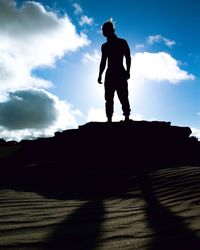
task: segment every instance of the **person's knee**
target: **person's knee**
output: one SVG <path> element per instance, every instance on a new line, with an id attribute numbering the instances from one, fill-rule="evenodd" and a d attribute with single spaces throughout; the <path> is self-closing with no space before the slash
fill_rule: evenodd
<path id="1" fill-rule="evenodd" d="M 106 104 L 107 104 L 110 105 L 108 104 L 112 105 L 114 104 L 114 103 L 113 99 L 107 98 L 106 100 Z"/>

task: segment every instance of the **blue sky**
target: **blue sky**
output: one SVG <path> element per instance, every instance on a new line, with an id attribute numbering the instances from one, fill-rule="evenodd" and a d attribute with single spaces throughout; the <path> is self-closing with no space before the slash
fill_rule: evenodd
<path id="1" fill-rule="evenodd" d="M 199 32 L 200 14 L 200 1 L 194 0 L 84 0 L 77 1 L 69 0 L 50 1 L 44 0 L 32 2 L 8 0 L 0 0 L 0 35 L 2 43 L 0 47 L 0 56 L 5 59 L 0 64 L 0 137 L 19 140 L 23 138 L 32 138 L 52 135 L 55 131 L 74 127 L 92 120 L 105 121 L 103 86 L 97 83 L 101 44 L 105 42 L 105 38 L 101 33 L 101 25 L 111 17 L 114 21 L 117 35 L 127 40 L 131 50 L 132 58 L 131 78 L 129 82 L 129 94 L 132 112 L 132 118 L 136 120 L 156 120 L 171 121 L 173 125 L 190 126 L 196 136 L 200 136 L 200 39 Z M 44 123 L 39 122 L 40 126 L 36 126 L 38 117 L 37 110 L 32 103 L 40 103 L 44 114 Z M 119 101 L 115 97 L 115 120 L 123 119 L 122 113 Z M 12 120 L 8 114 L 20 113 L 22 116 L 14 115 Z M 7 126 L 11 122 L 17 126 Z M 13 65 L 18 65 L 18 69 Z"/>

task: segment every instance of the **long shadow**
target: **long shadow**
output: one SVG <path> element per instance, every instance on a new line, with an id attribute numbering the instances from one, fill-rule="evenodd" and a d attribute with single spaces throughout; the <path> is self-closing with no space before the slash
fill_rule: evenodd
<path id="1" fill-rule="evenodd" d="M 182 217 L 176 215 L 168 209 L 159 203 L 158 199 L 157 199 L 150 180 L 147 174 L 145 174 L 140 176 L 140 185 L 143 198 L 146 203 L 145 212 L 150 229 L 151 228 L 155 235 L 154 239 L 151 243 L 150 249 L 155 250 L 167 250 L 171 249 L 182 250 L 190 250 L 188 249 L 196 250 L 200 250 L 200 240 L 197 235 L 193 231 L 188 228 L 187 224 Z"/>
<path id="2" fill-rule="evenodd" d="M 103 204 L 101 200 L 93 200 L 87 202 L 74 212 L 71 216 L 66 218 L 66 220 L 61 223 L 59 223 L 58 227 L 47 240 L 47 244 L 44 250 L 51 249 L 55 249 L 64 250 L 68 249 L 72 250 L 76 249 L 83 250 L 91 250 L 95 248 L 101 235 L 101 224 L 104 219 L 104 211 Z"/>
<path id="3" fill-rule="evenodd" d="M 86 179 L 77 186 L 73 177 L 71 183 L 67 182 L 64 187 L 61 186 L 57 191 L 53 186 L 53 191 L 48 187 L 45 189 L 36 188 L 35 185 L 27 190 L 21 187 L 12 187 L 12 189 L 26 191 L 32 191 L 37 192 L 47 198 L 52 198 L 60 200 L 65 200 L 72 199 L 86 201 L 84 204 L 62 222 L 58 224 L 55 230 L 44 243 L 44 250 L 51 249 L 57 249 L 61 250 L 70 249 L 91 250 L 98 246 L 98 243 L 102 233 L 102 228 L 101 228 L 105 213 L 103 205 L 104 199 L 113 197 L 129 198 L 127 192 L 135 188 L 138 177 L 141 191 L 141 197 L 146 202 L 146 206 L 144 210 L 147 217 L 147 222 L 152 230 L 154 238 L 151 243 L 148 249 L 157 250 L 167 250 L 171 249 L 182 250 L 200 250 L 200 240 L 195 233 L 195 232 L 189 229 L 187 224 L 182 217 L 176 215 L 167 208 L 161 204 L 159 202 L 153 189 L 151 181 L 147 173 L 144 172 L 140 173 L 134 173 L 134 179 L 131 179 L 129 174 L 123 176 L 119 174 L 114 179 L 114 175 L 112 178 L 103 176 L 94 178 L 94 176 Z"/>

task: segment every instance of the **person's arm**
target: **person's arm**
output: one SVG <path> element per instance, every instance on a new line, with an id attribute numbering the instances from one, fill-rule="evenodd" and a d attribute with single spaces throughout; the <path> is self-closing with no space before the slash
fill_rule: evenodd
<path id="1" fill-rule="evenodd" d="M 126 64 L 127 78 L 128 80 L 130 78 L 130 74 L 131 62 L 131 58 L 130 49 L 126 41 L 126 45 L 125 54 Z"/>
<path id="2" fill-rule="evenodd" d="M 103 45 L 102 47 L 101 51 L 102 49 L 102 53 L 99 69 L 99 73 L 98 80 L 97 80 L 99 84 L 102 84 L 102 75 L 104 71 L 105 70 L 107 57 L 105 52 L 103 48 Z"/>

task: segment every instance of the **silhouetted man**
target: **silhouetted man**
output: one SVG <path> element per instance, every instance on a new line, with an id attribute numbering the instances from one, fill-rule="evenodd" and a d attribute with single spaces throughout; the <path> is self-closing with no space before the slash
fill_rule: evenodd
<path id="1" fill-rule="evenodd" d="M 102 84 L 102 73 L 103 73 L 107 62 L 107 68 L 105 78 L 105 101 L 106 101 L 105 105 L 108 122 L 112 122 L 113 111 L 114 101 L 113 103 L 115 90 L 116 91 L 119 99 L 122 106 L 123 114 L 125 117 L 125 121 L 129 121 L 130 107 L 128 97 L 128 83 L 127 81 L 130 77 L 130 71 L 131 61 L 130 50 L 126 40 L 119 38 L 115 35 L 115 30 L 112 21 L 107 21 L 109 22 L 104 23 L 102 27 L 103 35 L 107 38 L 107 42 L 103 44 L 101 48 L 102 54 L 99 71 L 98 83 Z M 123 65 L 123 60 L 124 56 L 126 60 L 126 70 Z"/>

